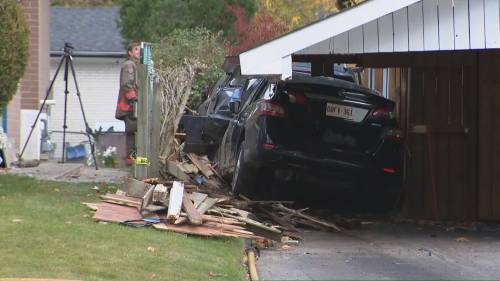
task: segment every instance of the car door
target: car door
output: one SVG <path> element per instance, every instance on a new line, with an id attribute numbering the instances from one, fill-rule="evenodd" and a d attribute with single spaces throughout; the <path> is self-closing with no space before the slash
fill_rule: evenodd
<path id="1" fill-rule="evenodd" d="M 243 138 L 245 122 L 251 112 L 252 106 L 251 106 L 262 89 L 267 83 L 264 79 L 259 79 L 254 81 L 252 85 L 248 88 L 249 94 L 246 95 L 246 99 L 239 112 L 230 123 L 222 141 L 221 152 L 223 156 L 222 163 L 224 169 L 226 173 L 232 173 L 236 161 L 236 157 L 241 139 Z"/>

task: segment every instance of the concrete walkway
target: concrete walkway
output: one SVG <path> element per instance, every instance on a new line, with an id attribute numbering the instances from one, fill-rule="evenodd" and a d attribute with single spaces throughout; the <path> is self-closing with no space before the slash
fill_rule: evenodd
<path id="1" fill-rule="evenodd" d="M 458 232 L 440 227 L 405 224 L 376 224 L 364 226 L 358 230 L 352 230 L 341 233 L 309 232 L 303 233 L 305 239 L 301 245 L 285 249 L 263 250 L 257 264 L 261 280 L 496 280 L 500 279 L 500 229 L 495 226 L 487 230 L 477 231 Z"/>
<path id="2" fill-rule="evenodd" d="M 44 180 L 62 181 L 69 182 L 97 182 L 116 183 L 120 183 L 128 176 L 128 172 L 126 170 L 105 168 L 100 168 L 96 171 L 94 167 L 88 167 L 78 163 L 66 163 L 64 164 L 52 162 L 41 162 L 39 166 L 28 168 L 18 168 L 14 167 L 8 170 L 8 173 L 33 177 Z"/>

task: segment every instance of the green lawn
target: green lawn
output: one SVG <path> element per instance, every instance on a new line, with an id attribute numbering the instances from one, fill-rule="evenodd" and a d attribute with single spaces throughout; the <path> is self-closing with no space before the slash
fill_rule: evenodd
<path id="1" fill-rule="evenodd" d="M 50 182 L 15 176 L 0 175 L 0 278 L 47 278 L 92 280 L 245 280 L 245 270 L 242 263 L 243 249 L 243 241 L 239 239 L 205 239 L 149 229 L 135 229 L 113 224 L 99 224 L 92 221 L 92 213 L 80 202 L 97 202 L 98 198 L 91 184 L 77 184 Z"/>

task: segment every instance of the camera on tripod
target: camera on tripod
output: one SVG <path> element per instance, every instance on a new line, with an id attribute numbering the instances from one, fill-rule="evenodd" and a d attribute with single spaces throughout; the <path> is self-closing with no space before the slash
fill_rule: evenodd
<path id="1" fill-rule="evenodd" d="M 71 43 L 66 42 L 64 46 L 64 52 L 65 54 L 69 54 L 71 55 L 74 48 Z"/>

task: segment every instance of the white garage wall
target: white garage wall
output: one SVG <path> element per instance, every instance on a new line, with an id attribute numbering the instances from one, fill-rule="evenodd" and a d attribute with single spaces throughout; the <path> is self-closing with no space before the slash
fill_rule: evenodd
<path id="1" fill-rule="evenodd" d="M 96 122 L 117 122 L 114 116 L 119 87 L 120 66 L 124 59 L 110 58 L 74 58 L 73 62 L 85 112 L 90 127 L 94 129 Z M 51 99 L 55 100 L 56 104 L 50 108 L 50 112 L 49 131 L 63 131 L 64 101 L 64 64 L 60 71 L 53 88 Z M 68 98 L 67 131 L 85 131 L 85 127 L 72 76 L 70 75 L 68 86 L 69 93 Z M 60 158 L 62 151 L 62 133 L 51 133 L 51 141 L 56 144 L 55 158 Z M 67 134 L 66 141 L 72 145 L 76 145 L 88 139 L 85 135 Z M 51 58 L 51 72 L 50 77 L 52 79 L 61 58 Z"/>

